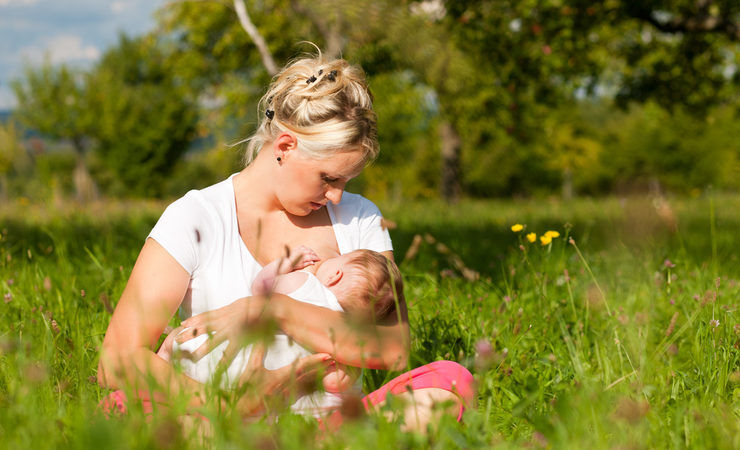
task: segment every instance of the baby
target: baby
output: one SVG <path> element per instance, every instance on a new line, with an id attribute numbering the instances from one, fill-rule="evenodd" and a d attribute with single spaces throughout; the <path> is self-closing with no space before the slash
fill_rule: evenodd
<path id="1" fill-rule="evenodd" d="M 396 301 L 402 301 L 403 285 L 400 272 L 395 264 L 380 253 L 368 250 L 358 250 L 321 261 L 312 249 L 301 245 L 287 257 L 276 260 L 265 266 L 258 274 L 252 284 L 252 295 L 285 294 L 297 300 L 334 310 L 345 312 L 365 322 L 382 321 L 395 311 Z M 292 408 L 296 412 L 316 414 L 320 411 L 338 406 L 342 399 L 335 394 L 347 390 L 355 381 L 357 372 L 336 363 L 328 370 L 322 381 L 326 393 L 316 393 L 299 398 Z M 291 364 L 296 360 L 312 353 L 291 340 L 287 335 L 279 333 L 268 347 L 263 361 L 265 369 L 272 370 Z M 227 340 L 197 362 L 182 356 L 178 360 L 186 375 L 203 383 L 209 382 L 218 369 L 218 365 L 229 341 Z M 241 350 L 223 374 L 221 380 L 222 387 L 234 387 L 245 368 L 252 349 L 251 345 Z M 171 349 L 164 348 L 157 352 L 167 360 L 170 353 L 176 356 L 193 352 L 208 339 L 210 335 L 201 335 L 180 344 L 173 343 Z M 304 269 L 314 266 L 315 275 Z"/>

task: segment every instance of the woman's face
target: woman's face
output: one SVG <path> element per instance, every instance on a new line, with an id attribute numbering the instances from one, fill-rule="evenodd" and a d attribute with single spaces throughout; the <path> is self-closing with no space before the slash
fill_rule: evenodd
<path id="1" fill-rule="evenodd" d="M 279 163 L 276 191 L 277 197 L 282 206 L 288 213 L 299 216 L 305 216 L 324 206 L 330 201 L 334 204 L 340 203 L 344 188 L 347 182 L 358 175 L 364 167 L 364 159 L 361 151 L 353 151 L 336 153 L 327 159 L 315 159 L 306 155 L 298 149 L 283 153 Z"/>

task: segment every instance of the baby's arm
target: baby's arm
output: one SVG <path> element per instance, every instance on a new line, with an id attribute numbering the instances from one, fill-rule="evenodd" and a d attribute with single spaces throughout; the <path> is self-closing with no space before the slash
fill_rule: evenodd
<path id="1" fill-rule="evenodd" d="M 322 383 L 325 391 L 332 393 L 341 393 L 346 391 L 352 387 L 359 376 L 360 372 L 359 368 L 344 365 L 339 363 L 336 363 L 329 367 L 323 378 Z"/>
<path id="2" fill-rule="evenodd" d="M 296 248 L 285 257 L 274 260 L 261 269 L 252 283 L 252 295 L 263 295 L 275 292 L 276 280 L 278 276 L 287 274 L 293 271 L 302 269 L 312 265 L 319 261 L 319 258 L 313 250 L 305 246 L 300 246 Z"/>

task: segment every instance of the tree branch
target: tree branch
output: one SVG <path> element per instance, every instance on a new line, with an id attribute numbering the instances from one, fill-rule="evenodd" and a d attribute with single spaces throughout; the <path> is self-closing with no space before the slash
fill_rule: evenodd
<path id="1" fill-rule="evenodd" d="M 258 50 L 264 65 L 269 74 L 274 77 L 278 72 L 278 68 L 262 36 L 252 22 L 248 14 L 244 0 L 233 0 L 233 4 L 242 27 L 253 40 Z"/>
<path id="2" fill-rule="evenodd" d="M 336 24 L 331 25 L 327 22 L 326 18 L 301 4 L 298 0 L 291 0 L 291 6 L 296 13 L 305 17 L 313 24 L 324 39 L 326 45 L 325 54 L 330 58 L 336 58 L 341 55 L 343 47 L 339 19 Z"/>

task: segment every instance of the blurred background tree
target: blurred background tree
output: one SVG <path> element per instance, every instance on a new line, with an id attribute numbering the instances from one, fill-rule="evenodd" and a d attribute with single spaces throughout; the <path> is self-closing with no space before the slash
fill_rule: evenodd
<path id="1" fill-rule="evenodd" d="M 96 118 L 93 133 L 97 144 L 93 162 L 100 182 L 111 193 L 124 196 L 156 196 L 162 194 L 165 181 L 194 138 L 198 114 L 196 104 L 190 92 L 172 65 L 165 45 L 157 36 L 151 35 L 133 39 L 121 34 L 118 45 L 105 53 L 90 75 L 88 82 L 90 86 L 88 101 L 89 110 L 94 113 Z"/>
<path id="2" fill-rule="evenodd" d="M 64 139 L 71 143 L 75 153 L 75 165 L 73 176 L 76 198 L 81 201 L 91 200 L 98 196 L 97 187 L 90 175 L 86 159 L 86 153 L 88 149 L 93 128 L 96 124 L 96 117 L 90 110 L 86 97 L 87 93 L 86 74 L 74 71 L 63 65 L 54 68 L 47 58 L 39 68 L 27 66 L 25 70 L 25 77 L 21 80 L 16 80 L 11 84 L 19 104 L 13 115 L 25 126 L 46 136 L 56 139 Z"/>
<path id="3" fill-rule="evenodd" d="M 709 185 L 735 190 L 740 178 L 740 131 L 737 120 L 740 88 L 740 3 L 728 0 L 669 0 L 587 2 L 580 0 L 530 0 L 388 1 L 228 0 L 224 1 L 168 1 L 157 14 L 158 28 L 148 36 L 121 39 L 88 73 L 71 75 L 63 66 L 30 69 L 17 85 L 19 121 L 49 137 L 89 143 L 89 166 L 102 189 L 110 195 L 178 195 L 188 188 L 205 186 L 241 168 L 236 144 L 252 132 L 257 122 L 257 104 L 275 69 L 301 53 L 314 50 L 302 41 L 314 42 L 329 56 L 340 55 L 366 69 L 379 116 L 381 155 L 350 187 L 378 198 L 442 197 L 453 202 L 461 196 L 554 195 L 570 196 L 653 190 L 686 192 Z M 73 113 L 58 121 L 33 117 L 56 114 L 54 108 L 42 113 L 34 97 L 57 99 L 60 92 L 76 100 L 68 105 Z"/>
<path id="4" fill-rule="evenodd" d="M 27 175 L 27 169 L 29 165 L 29 158 L 21 142 L 20 130 L 14 121 L 10 121 L 5 124 L 0 124 L 0 202 L 6 201 L 8 197 L 9 187 L 8 181 L 10 177 Z"/>

